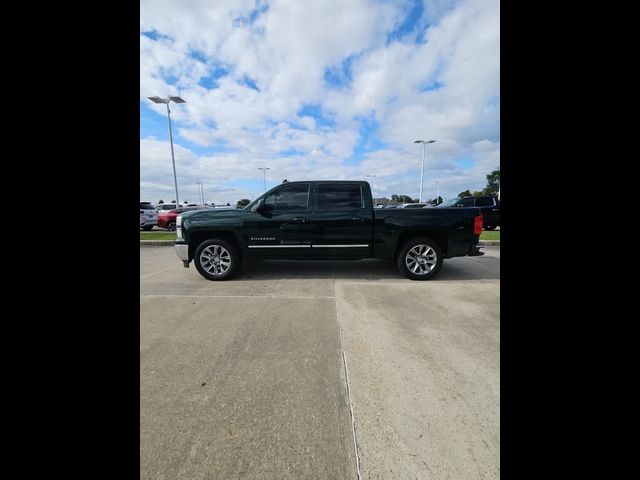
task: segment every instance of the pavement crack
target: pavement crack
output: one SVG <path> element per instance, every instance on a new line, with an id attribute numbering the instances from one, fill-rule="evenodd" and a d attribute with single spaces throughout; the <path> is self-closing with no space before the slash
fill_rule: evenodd
<path id="1" fill-rule="evenodd" d="M 340 321 L 339 311 L 337 297 L 335 299 L 336 315 L 340 336 L 341 353 L 343 364 L 345 378 L 346 390 L 349 406 L 352 428 L 352 433 L 356 464 L 356 471 L 358 480 L 362 479 L 361 473 L 358 442 L 355 417 L 353 405 L 353 400 L 351 394 L 350 383 L 343 337 L 343 330 Z M 334 296 L 335 298 L 335 279 L 333 279 Z"/>

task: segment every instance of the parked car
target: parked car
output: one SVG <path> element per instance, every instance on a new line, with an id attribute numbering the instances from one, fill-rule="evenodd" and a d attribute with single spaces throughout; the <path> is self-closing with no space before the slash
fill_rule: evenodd
<path id="1" fill-rule="evenodd" d="M 160 211 L 158 216 L 157 223 L 158 227 L 167 229 L 173 232 L 176 228 L 176 220 L 177 216 L 183 212 L 192 210 L 209 209 L 213 208 L 209 206 L 187 206 L 175 209 L 169 210 L 164 210 Z"/>
<path id="2" fill-rule="evenodd" d="M 424 203 L 405 203 L 397 206 L 396 208 L 411 208 L 409 209 L 422 208 L 424 207 L 428 204 Z"/>
<path id="3" fill-rule="evenodd" d="M 176 208 L 176 204 L 174 203 L 172 204 L 159 204 L 155 206 L 155 207 L 158 212 L 163 211 L 172 210 Z"/>
<path id="4" fill-rule="evenodd" d="M 146 231 L 150 230 L 157 224 L 158 218 L 158 213 L 150 202 L 140 202 L 140 228 Z"/>
<path id="5" fill-rule="evenodd" d="M 479 239 L 482 229 L 482 216 L 478 208 L 374 209 L 369 183 L 361 181 L 300 181 L 282 184 L 273 188 L 241 210 L 217 210 L 212 209 L 184 212 L 176 217 L 177 239 L 175 245 L 176 252 L 186 268 L 193 261 L 198 272 L 207 280 L 227 280 L 236 273 L 245 257 L 300 259 L 348 259 L 381 258 L 391 259 L 403 275 L 413 280 L 428 280 L 438 272 L 445 258 L 482 255 Z"/>
<path id="6" fill-rule="evenodd" d="M 497 197 L 491 196 L 479 196 L 475 197 L 471 196 L 467 196 L 462 198 L 454 198 L 440 204 L 436 207 L 475 207 L 479 208 L 484 217 L 484 230 L 494 230 L 495 228 L 500 226 L 500 201 Z"/>

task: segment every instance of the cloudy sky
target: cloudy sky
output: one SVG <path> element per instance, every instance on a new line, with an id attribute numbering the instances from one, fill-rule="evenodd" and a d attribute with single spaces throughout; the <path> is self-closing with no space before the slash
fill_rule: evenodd
<path id="1" fill-rule="evenodd" d="M 141 0 L 140 49 L 140 200 L 153 202 L 174 200 L 172 165 L 165 105 L 153 105 L 146 97 L 180 95 L 188 103 L 171 106 L 180 201 L 200 202 L 198 181 L 204 183 L 205 202 L 234 203 L 241 198 L 255 198 L 263 192 L 261 167 L 267 167 L 267 189 L 287 180 L 322 179 L 372 180 L 375 196 L 390 196 L 395 193 L 418 197 L 422 148 L 415 139 L 436 139 L 436 143 L 427 145 L 423 197 L 435 198 L 438 183 L 442 197 L 452 197 L 464 189 L 479 190 L 486 185 L 486 174 L 500 165 L 499 108 L 499 0 L 389 0 Z"/>

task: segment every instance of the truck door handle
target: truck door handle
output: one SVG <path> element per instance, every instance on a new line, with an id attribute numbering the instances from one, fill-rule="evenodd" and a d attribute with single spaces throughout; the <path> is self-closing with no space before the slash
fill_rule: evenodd
<path id="1" fill-rule="evenodd" d="M 294 217 L 287 223 L 306 223 L 308 220 L 308 218 L 304 217 Z"/>
<path id="2" fill-rule="evenodd" d="M 492 209 L 492 211 L 496 212 L 500 210 L 497 209 Z"/>
<path id="3" fill-rule="evenodd" d="M 352 218 L 352 221 L 357 222 L 363 222 L 367 220 L 367 218 L 359 217 L 356 217 Z"/>

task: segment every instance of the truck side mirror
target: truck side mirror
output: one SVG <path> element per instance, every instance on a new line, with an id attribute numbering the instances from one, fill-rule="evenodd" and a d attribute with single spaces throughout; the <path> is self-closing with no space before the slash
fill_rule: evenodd
<path id="1" fill-rule="evenodd" d="M 273 206 L 266 204 L 265 203 L 264 199 L 261 199 L 252 207 L 252 211 L 257 212 L 263 214 L 266 212 L 273 210 Z"/>
<path id="2" fill-rule="evenodd" d="M 264 199 L 259 199 L 258 202 L 250 209 L 254 212 L 260 212 L 264 210 Z"/>

